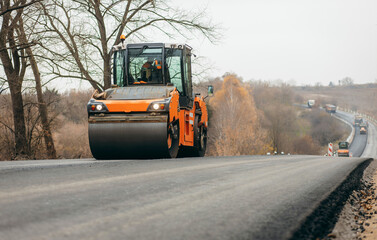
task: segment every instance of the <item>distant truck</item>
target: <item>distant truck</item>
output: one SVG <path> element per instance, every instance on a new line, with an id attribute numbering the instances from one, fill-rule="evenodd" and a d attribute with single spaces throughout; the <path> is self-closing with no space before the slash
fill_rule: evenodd
<path id="1" fill-rule="evenodd" d="M 308 100 L 307 104 L 309 108 L 313 108 L 314 107 L 316 102 L 314 101 L 316 100 Z"/>
<path id="2" fill-rule="evenodd" d="M 363 119 L 361 115 L 355 115 L 354 125 L 355 127 L 359 126 L 361 126 L 359 125 L 363 123 Z"/>
<path id="3" fill-rule="evenodd" d="M 326 112 L 331 113 L 336 113 L 337 107 L 334 105 L 330 104 L 326 104 L 325 108 L 326 110 Z"/>
<path id="4" fill-rule="evenodd" d="M 347 142 L 339 142 L 339 150 L 337 152 L 338 157 L 348 157 L 350 156 L 349 151 L 349 143 Z"/>
<path id="5" fill-rule="evenodd" d="M 364 123 L 364 122 L 360 124 L 360 134 L 367 134 L 367 123 Z"/>

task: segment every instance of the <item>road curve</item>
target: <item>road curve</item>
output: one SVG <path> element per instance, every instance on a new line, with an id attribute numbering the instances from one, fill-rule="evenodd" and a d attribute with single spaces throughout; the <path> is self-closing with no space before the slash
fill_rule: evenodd
<path id="1" fill-rule="evenodd" d="M 289 239 L 297 231 L 313 212 L 341 186 L 350 175 L 365 167 L 369 160 L 365 158 L 343 158 L 307 156 L 238 156 L 240 157 L 195 158 L 164 160 L 140 160 L 114 161 L 76 160 L 0 162 L 0 239 L 170 239 Z M 351 178 L 358 180 L 353 174 Z M 339 196 L 346 195 L 341 192 Z"/>
<path id="2" fill-rule="evenodd" d="M 359 127 L 355 127 L 355 134 L 352 142 L 350 148 L 350 153 L 351 151 L 353 157 L 358 157 L 362 156 L 363 153 L 368 141 L 368 135 L 361 135 L 360 133 L 360 129 Z M 338 117 L 341 118 L 351 124 L 353 124 L 354 120 L 354 115 L 344 112 L 340 111 L 336 111 L 338 112 L 334 114 Z"/>

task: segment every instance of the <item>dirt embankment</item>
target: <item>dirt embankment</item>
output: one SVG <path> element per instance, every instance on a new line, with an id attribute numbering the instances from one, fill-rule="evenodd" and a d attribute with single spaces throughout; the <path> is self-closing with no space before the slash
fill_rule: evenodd
<path id="1" fill-rule="evenodd" d="M 377 239 L 377 167 L 377 160 L 373 160 L 365 171 L 360 189 L 353 192 L 348 199 L 339 217 L 339 220 L 332 231 L 326 239 Z"/>

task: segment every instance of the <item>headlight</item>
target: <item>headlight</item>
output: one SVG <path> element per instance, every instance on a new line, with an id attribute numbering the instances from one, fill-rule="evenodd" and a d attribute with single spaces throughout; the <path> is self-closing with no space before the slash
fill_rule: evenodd
<path id="1" fill-rule="evenodd" d="M 170 98 L 168 98 L 163 101 L 153 102 L 149 105 L 148 110 L 148 111 L 157 112 L 162 112 L 169 111 L 169 108 Z"/>
<path id="2" fill-rule="evenodd" d="M 87 106 L 88 113 L 101 113 L 108 112 L 108 110 L 105 104 L 101 102 L 98 102 L 94 100 L 90 100 Z"/>
<path id="3" fill-rule="evenodd" d="M 156 110 L 160 109 L 160 104 L 156 103 L 155 102 L 152 106 L 153 109 Z M 163 106 L 163 105 L 162 104 L 162 106 Z"/>
<path id="4" fill-rule="evenodd" d="M 97 106 L 96 104 L 96 109 L 97 111 L 101 111 L 103 108 L 104 107 L 100 104 L 98 104 Z"/>

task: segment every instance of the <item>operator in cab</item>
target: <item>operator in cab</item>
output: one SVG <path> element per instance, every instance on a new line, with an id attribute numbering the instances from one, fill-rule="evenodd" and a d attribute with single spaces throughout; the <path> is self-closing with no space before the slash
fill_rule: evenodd
<path id="1" fill-rule="evenodd" d="M 147 61 L 142 65 L 141 72 L 141 83 L 145 83 L 151 80 L 151 78 L 153 67 L 153 58 L 149 57 Z"/>
<path id="2" fill-rule="evenodd" d="M 160 82 L 162 76 L 160 75 L 162 74 L 161 71 L 162 67 L 161 66 L 161 61 L 159 61 L 151 57 L 149 57 L 147 61 L 142 65 L 141 70 L 141 80 L 138 82 L 142 84 L 145 83 L 156 83 Z M 134 82 L 137 84 L 139 83 Z"/>

